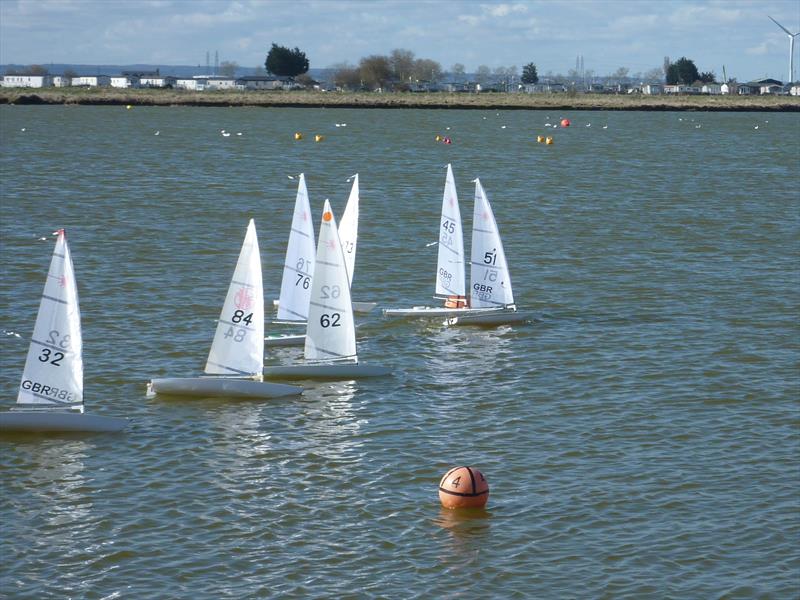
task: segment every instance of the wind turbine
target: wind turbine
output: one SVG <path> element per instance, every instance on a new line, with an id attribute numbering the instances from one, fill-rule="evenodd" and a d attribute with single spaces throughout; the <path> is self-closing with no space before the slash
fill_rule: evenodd
<path id="1" fill-rule="evenodd" d="M 789 30 L 775 20 L 771 16 L 767 15 L 772 21 L 786 33 L 789 37 L 790 42 L 789 49 L 790 54 L 789 69 L 789 84 L 794 83 L 794 43 L 795 39 L 800 33 L 800 32 L 792 34 Z"/>

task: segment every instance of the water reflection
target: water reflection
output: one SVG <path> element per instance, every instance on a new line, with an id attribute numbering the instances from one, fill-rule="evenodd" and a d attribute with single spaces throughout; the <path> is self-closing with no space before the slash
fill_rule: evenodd
<path id="1" fill-rule="evenodd" d="M 340 381 L 306 391 L 305 397 L 312 401 L 306 412 L 308 433 L 309 450 L 330 460 L 339 460 L 354 456 L 364 443 L 358 438 L 362 427 L 367 424 L 366 419 L 360 419 L 353 401 L 358 388 L 357 381 Z"/>
<path id="2" fill-rule="evenodd" d="M 432 521 L 450 534 L 448 538 L 449 543 L 442 548 L 441 561 L 458 569 L 468 566 L 478 560 L 480 550 L 490 533 L 490 524 L 491 513 L 484 508 L 462 509 L 449 509 L 442 507 L 438 516 Z"/>
<path id="3" fill-rule="evenodd" d="M 463 386 L 465 376 L 482 377 L 493 374 L 504 367 L 503 356 L 509 356 L 513 348 L 510 325 L 492 329 L 483 329 L 444 327 L 431 333 L 429 343 L 433 345 L 429 360 L 436 383 L 446 386 Z"/>

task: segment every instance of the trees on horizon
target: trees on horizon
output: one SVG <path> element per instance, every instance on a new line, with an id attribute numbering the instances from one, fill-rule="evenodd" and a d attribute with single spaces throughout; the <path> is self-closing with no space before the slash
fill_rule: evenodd
<path id="1" fill-rule="evenodd" d="M 265 65 L 267 71 L 272 74 L 277 76 L 294 77 L 307 72 L 309 68 L 309 62 L 305 54 L 298 48 L 291 49 L 273 43 L 271 48 L 266 58 Z"/>

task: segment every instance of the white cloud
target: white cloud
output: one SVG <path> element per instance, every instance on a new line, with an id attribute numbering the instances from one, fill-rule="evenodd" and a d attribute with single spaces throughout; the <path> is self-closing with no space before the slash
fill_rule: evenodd
<path id="1" fill-rule="evenodd" d="M 481 5 L 482 10 L 489 15 L 493 17 L 505 17 L 513 13 L 523 13 L 527 12 L 527 7 L 523 4 L 510 4 L 503 3 L 495 5 Z"/>

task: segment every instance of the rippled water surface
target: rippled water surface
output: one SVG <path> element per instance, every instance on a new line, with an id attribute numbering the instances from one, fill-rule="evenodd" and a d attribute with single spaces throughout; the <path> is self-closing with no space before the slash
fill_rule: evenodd
<path id="1" fill-rule="evenodd" d="M 1 106 L 0 409 L 13 405 L 57 227 L 67 228 L 82 302 L 87 411 L 131 418 L 126 434 L 90 436 L 7 436 L 0 439 L 0 593 L 18 598 L 262 598 L 271 597 L 390 598 L 796 598 L 800 593 L 800 416 L 798 405 L 800 369 L 800 114 L 466 111 Z M 358 319 L 359 356 L 365 362 L 393 367 L 392 378 L 308 385 L 302 397 L 264 401 L 147 399 L 144 384 L 152 377 L 200 373 L 249 217 L 255 218 L 261 243 L 266 298 L 277 298 L 296 187 L 287 175 L 305 172 L 314 211 L 329 197 L 338 216 L 349 193 L 348 175 L 360 173 L 362 220 L 353 298 L 395 308 L 428 302 L 433 289 L 439 207 L 447 162 L 452 162 L 466 225 L 472 224 L 472 179 L 479 176 L 491 200 L 508 255 L 517 303 L 534 317 L 528 325 L 479 330 L 383 319 L 378 311 Z M 438 478 L 459 463 L 481 468 L 492 489 L 487 511 L 465 515 L 439 507 Z M 291 362 L 298 350 L 267 351 L 266 363 Z M 555 136 L 553 146 L 536 143 L 539 134 Z M 567 116 L 569 129 L 545 127 Z M 453 138 L 450 146 L 433 141 L 438 133 Z"/>

